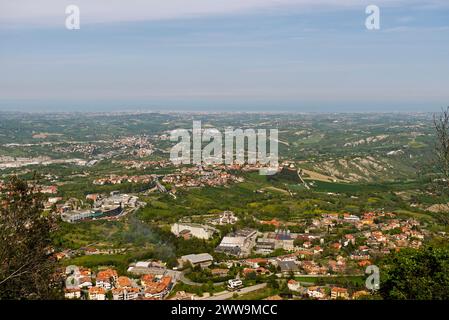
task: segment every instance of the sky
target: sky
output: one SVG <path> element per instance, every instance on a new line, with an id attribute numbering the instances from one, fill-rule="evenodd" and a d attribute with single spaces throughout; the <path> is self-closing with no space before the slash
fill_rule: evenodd
<path id="1" fill-rule="evenodd" d="M 449 104 L 449 1 L 445 0 L 148 0 L 0 0 L 0 110 L 19 111 L 165 111 L 366 112 L 436 111 Z M 366 7 L 369 3 L 380 7 L 380 30 L 366 30 Z M 67 30 L 65 9 L 70 3 L 80 7 L 80 30 Z"/>

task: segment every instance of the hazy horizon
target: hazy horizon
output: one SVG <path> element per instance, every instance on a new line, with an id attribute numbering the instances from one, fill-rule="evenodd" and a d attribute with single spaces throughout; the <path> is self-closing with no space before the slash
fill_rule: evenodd
<path id="1" fill-rule="evenodd" d="M 312 103 L 277 103 L 268 102 L 264 103 L 254 102 L 244 102 L 206 101 L 193 103 L 177 102 L 168 103 L 164 102 L 154 103 L 142 102 L 138 103 L 114 102 L 82 102 L 84 103 L 65 101 L 67 102 L 40 102 L 36 101 L 25 103 L 15 102 L 11 103 L 0 101 L 0 112 L 46 113 L 63 112 L 79 112 L 83 113 L 96 112 L 103 113 L 112 112 L 204 112 L 257 113 L 343 113 L 415 113 L 438 112 L 444 107 L 449 106 L 449 102 L 446 104 L 430 103 L 426 105 L 418 103 L 413 104 L 391 103 L 368 104 L 364 103 L 330 103 L 326 104 Z"/>

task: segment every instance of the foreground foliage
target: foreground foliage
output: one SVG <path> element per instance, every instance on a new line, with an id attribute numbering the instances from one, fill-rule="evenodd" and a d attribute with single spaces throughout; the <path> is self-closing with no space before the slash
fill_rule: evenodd
<path id="1" fill-rule="evenodd" d="M 43 197 L 34 186 L 30 186 L 24 181 L 13 177 L 7 184 L 3 191 L 2 206 L 0 213 L 0 299 L 47 299 L 58 298 L 60 290 L 59 283 L 54 276 L 56 264 L 51 254 L 51 241 L 50 234 L 55 225 L 54 220 L 51 216 L 43 214 L 42 207 Z"/>
<path id="2" fill-rule="evenodd" d="M 449 246 L 443 246 L 441 247 L 429 246 L 422 249 L 404 249 L 388 257 L 381 268 L 381 282 L 380 293 L 384 299 L 391 299 L 432 300 L 445 300 L 449 299 Z"/>

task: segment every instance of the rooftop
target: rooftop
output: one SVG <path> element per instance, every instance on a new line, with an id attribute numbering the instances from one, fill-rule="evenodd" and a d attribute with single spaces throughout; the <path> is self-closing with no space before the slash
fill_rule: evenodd
<path id="1" fill-rule="evenodd" d="M 194 264 L 208 261 L 213 261 L 213 257 L 210 254 L 206 253 L 203 253 L 199 254 L 192 254 L 186 255 L 181 257 L 182 260 L 187 260 Z"/>

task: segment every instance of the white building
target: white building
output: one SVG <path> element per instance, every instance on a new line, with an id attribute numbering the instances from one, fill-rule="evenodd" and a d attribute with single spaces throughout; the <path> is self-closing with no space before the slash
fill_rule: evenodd
<path id="1" fill-rule="evenodd" d="M 206 225 L 197 224 L 193 223 L 176 223 L 171 226 L 171 232 L 177 236 L 188 231 L 193 237 L 206 240 L 210 239 L 217 230 L 213 228 Z"/>
<path id="2" fill-rule="evenodd" d="M 217 252 L 221 252 L 237 256 L 244 256 L 250 254 L 251 250 L 255 245 L 257 236 L 257 231 L 250 229 L 243 229 L 233 233 L 232 233 L 224 237 L 219 245 L 216 249 Z"/>
<path id="3" fill-rule="evenodd" d="M 91 277 L 80 277 L 79 280 L 79 287 L 82 288 L 89 288 L 93 286 L 92 282 L 90 278 Z"/>
<path id="4" fill-rule="evenodd" d="M 106 300 L 106 291 L 104 288 L 98 287 L 93 287 L 88 290 L 90 300 Z"/>
<path id="5" fill-rule="evenodd" d="M 92 215 L 92 211 L 90 210 L 82 211 L 78 211 L 74 210 L 76 211 L 66 212 L 61 214 L 61 218 L 63 221 L 72 223 L 77 221 L 87 219 L 91 217 Z"/>
<path id="6" fill-rule="evenodd" d="M 238 220 L 238 219 L 234 214 L 232 211 L 224 211 L 220 216 L 218 220 L 218 224 L 222 225 L 229 224 L 235 224 Z"/>
<path id="7" fill-rule="evenodd" d="M 81 290 L 78 288 L 67 288 L 64 290 L 65 294 L 65 298 L 68 299 L 80 299 L 81 295 Z"/>
<path id="8" fill-rule="evenodd" d="M 125 288 L 127 289 L 119 288 L 115 288 L 117 289 L 112 289 L 113 299 L 114 300 L 137 300 L 139 295 L 139 289 L 137 288 Z"/>
<path id="9" fill-rule="evenodd" d="M 289 290 L 294 291 L 299 291 L 301 287 L 300 282 L 296 281 L 292 279 L 288 281 L 288 286 Z"/>
<path id="10" fill-rule="evenodd" d="M 323 299 L 326 295 L 324 288 L 318 287 L 309 287 L 307 291 L 307 295 L 312 298 Z"/>

